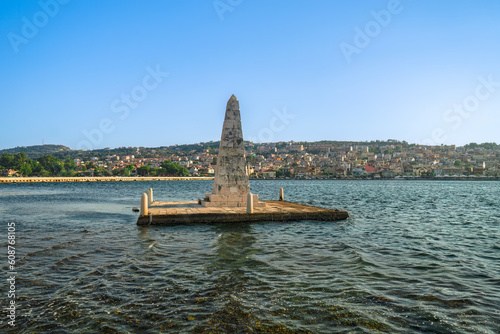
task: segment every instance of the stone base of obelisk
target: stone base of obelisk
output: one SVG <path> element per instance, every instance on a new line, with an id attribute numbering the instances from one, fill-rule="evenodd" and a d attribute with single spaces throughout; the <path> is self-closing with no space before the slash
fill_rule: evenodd
<path id="1" fill-rule="evenodd" d="M 201 201 L 201 205 L 204 207 L 247 207 L 247 195 L 223 195 L 207 193 L 205 196 L 205 200 Z M 252 194 L 253 198 L 254 207 L 265 207 L 267 203 L 259 202 L 257 194 Z"/>

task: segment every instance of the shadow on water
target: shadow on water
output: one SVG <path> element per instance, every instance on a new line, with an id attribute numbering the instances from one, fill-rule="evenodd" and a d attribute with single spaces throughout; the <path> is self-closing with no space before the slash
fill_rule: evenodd
<path id="1" fill-rule="evenodd" d="M 210 244 L 211 254 L 211 259 L 206 266 L 206 271 L 213 277 L 213 282 L 207 291 L 202 292 L 214 297 L 214 309 L 204 322 L 193 328 L 193 332 L 203 333 L 309 333 L 308 331 L 294 330 L 277 323 L 267 320 L 259 319 L 254 312 L 255 305 L 249 305 L 247 301 L 249 294 L 248 288 L 256 284 L 256 280 L 251 273 L 260 263 L 251 256 L 259 251 L 255 246 L 258 240 L 258 236 L 252 224 L 222 224 L 212 226 L 217 236 Z"/>

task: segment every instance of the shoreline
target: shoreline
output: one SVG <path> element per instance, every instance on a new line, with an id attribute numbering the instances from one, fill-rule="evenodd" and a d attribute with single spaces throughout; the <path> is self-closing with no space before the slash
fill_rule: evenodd
<path id="1" fill-rule="evenodd" d="M 163 177 L 159 176 L 151 177 L 115 177 L 111 176 L 109 177 L 0 177 L 0 183 L 38 183 L 61 182 L 122 182 L 145 181 L 156 181 L 197 180 L 213 180 L 213 177 Z"/>
<path id="2" fill-rule="evenodd" d="M 380 181 L 500 181 L 500 177 L 453 177 L 423 178 L 416 177 L 412 178 L 329 178 L 331 179 L 323 178 L 261 178 L 250 178 L 250 180 L 263 180 L 267 181 L 272 180 L 287 181 L 291 180 L 304 181 L 329 181 L 327 180 L 336 181 L 348 180 L 357 181 L 365 180 Z"/>
<path id="3" fill-rule="evenodd" d="M 109 177 L 0 177 L 0 183 L 30 183 L 73 182 L 125 182 L 158 181 L 180 181 L 213 180 L 215 177 L 177 177 L 173 176 L 165 177 L 161 176 L 149 177 L 118 177 L 113 176 Z M 314 179 L 296 178 L 249 178 L 253 181 L 256 180 L 271 181 L 269 180 L 284 181 L 294 180 L 305 181 L 333 181 L 350 180 L 357 181 L 361 180 L 384 181 L 500 181 L 500 177 L 449 177 L 427 178 L 415 178 L 336 178 L 326 179 L 318 178 Z"/>

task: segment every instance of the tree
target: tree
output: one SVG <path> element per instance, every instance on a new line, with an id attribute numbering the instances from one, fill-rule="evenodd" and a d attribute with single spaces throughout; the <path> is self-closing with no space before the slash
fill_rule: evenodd
<path id="1" fill-rule="evenodd" d="M 89 162 L 86 164 L 86 168 L 89 169 L 95 169 L 95 166 L 93 162 L 91 162 L 93 161 Z"/>
<path id="2" fill-rule="evenodd" d="M 277 178 L 284 177 L 291 177 L 291 174 L 289 169 L 281 170 L 281 169 L 276 171 L 276 176 Z"/>
<path id="3" fill-rule="evenodd" d="M 42 169 L 42 171 L 38 173 L 38 176 L 47 177 L 51 176 L 50 172 L 44 169 Z"/>
<path id="4" fill-rule="evenodd" d="M 53 176 L 57 176 L 61 174 L 62 171 L 64 171 L 63 165 L 61 163 L 57 162 L 53 164 L 52 164 L 50 168 L 50 173 L 51 171 Z"/>
<path id="5" fill-rule="evenodd" d="M 255 163 L 256 161 L 256 156 L 252 154 L 253 155 L 250 155 L 246 157 L 246 161 L 249 163 Z"/>
<path id="6" fill-rule="evenodd" d="M 32 174 L 32 170 L 31 165 L 29 162 L 26 162 L 22 164 L 18 167 L 18 173 L 24 176 L 27 176 Z"/>
<path id="7" fill-rule="evenodd" d="M 142 166 L 138 168 L 137 169 L 137 174 L 141 176 L 147 176 L 149 175 L 150 167 L 148 166 Z"/>
<path id="8" fill-rule="evenodd" d="M 32 174 L 36 175 L 40 175 L 40 172 L 41 174 L 43 170 L 44 172 L 42 165 L 36 160 L 30 160 L 31 170 L 32 170 Z"/>
<path id="9" fill-rule="evenodd" d="M 47 171 L 50 175 L 54 176 L 58 176 L 64 168 L 63 169 L 63 164 L 57 159 L 51 155 L 46 155 L 39 158 L 38 157 L 38 161 L 41 165 L 43 169 Z"/>
<path id="10" fill-rule="evenodd" d="M 0 158 L 0 165 L 7 169 L 12 169 L 14 166 L 15 168 L 15 156 L 12 154 L 7 153 L 3 153 L 1 157 Z"/>
<path id="11" fill-rule="evenodd" d="M 64 169 L 68 171 L 71 171 L 77 168 L 76 163 L 70 158 L 68 158 L 64 160 Z"/>
<path id="12" fill-rule="evenodd" d="M 27 155 L 23 152 L 19 152 L 14 158 L 15 164 L 19 166 L 27 162 L 28 160 L 28 159 Z"/>
<path id="13" fill-rule="evenodd" d="M 59 174 L 62 176 L 70 177 L 75 175 L 75 172 L 70 170 L 68 171 L 69 170 L 64 170 Z"/>
<path id="14" fill-rule="evenodd" d="M 167 175 L 184 176 L 188 176 L 190 175 L 188 170 L 184 167 L 179 164 L 175 163 L 173 163 L 169 160 L 166 160 L 162 162 L 161 167 L 165 169 Z"/>

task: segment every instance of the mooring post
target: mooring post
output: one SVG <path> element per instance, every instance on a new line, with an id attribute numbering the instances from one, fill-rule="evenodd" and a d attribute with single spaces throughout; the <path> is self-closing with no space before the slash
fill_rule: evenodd
<path id="1" fill-rule="evenodd" d="M 149 202 L 150 206 L 154 201 L 153 196 L 153 189 L 151 188 L 149 188 L 149 191 L 150 203 Z"/>
<path id="2" fill-rule="evenodd" d="M 279 201 L 284 201 L 284 193 L 283 188 L 280 188 L 279 193 Z"/>
<path id="3" fill-rule="evenodd" d="M 148 215 L 148 197 L 147 193 L 143 193 L 141 197 L 141 202 L 140 215 L 143 216 Z"/>
<path id="4" fill-rule="evenodd" d="M 247 213 L 249 214 L 253 213 L 253 196 L 251 192 L 250 191 L 247 195 Z"/>
<path id="5" fill-rule="evenodd" d="M 148 207 L 151 206 L 151 188 L 150 188 L 146 190 L 146 192 L 148 200 Z"/>

